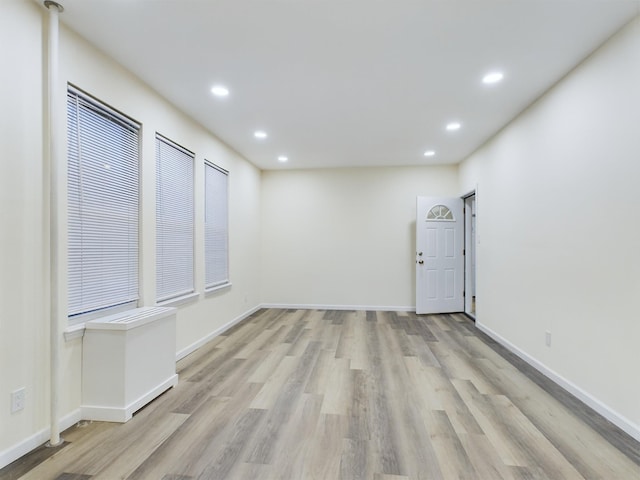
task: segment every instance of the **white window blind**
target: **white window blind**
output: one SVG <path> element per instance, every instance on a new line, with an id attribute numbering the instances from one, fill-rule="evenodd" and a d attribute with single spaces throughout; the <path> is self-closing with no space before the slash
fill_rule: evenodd
<path id="1" fill-rule="evenodd" d="M 67 101 L 68 158 L 68 314 L 70 318 L 107 308 L 136 303 L 138 298 L 138 228 L 139 200 L 139 125 L 70 88 Z"/>
<path id="2" fill-rule="evenodd" d="M 206 161 L 205 169 L 205 288 L 211 288 L 229 283 L 228 254 L 228 172 Z"/>
<path id="3" fill-rule="evenodd" d="M 158 302 L 182 296 L 194 292 L 194 154 L 157 134 L 156 139 L 156 163 L 157 167 L 156 188 L 156 296 Z"/>

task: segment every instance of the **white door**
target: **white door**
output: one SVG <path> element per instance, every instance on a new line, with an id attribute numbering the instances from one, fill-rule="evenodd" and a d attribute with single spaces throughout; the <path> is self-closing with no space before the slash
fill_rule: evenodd
<path id="1" fill-rule="evenodd" d="M 417 197 L 416 239 L 416 314 L 461 312 L 464 310 L 464 258 L 463 200 L 458 198 Z"/>

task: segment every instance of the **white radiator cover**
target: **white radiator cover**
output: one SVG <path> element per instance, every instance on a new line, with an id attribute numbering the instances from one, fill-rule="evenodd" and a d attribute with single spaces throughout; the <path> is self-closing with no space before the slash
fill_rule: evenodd
<path id="1" fill-rule="evenodd" d="M 168 307 L 144 307 L 87 322 L 83 339 L 82 402 L 81 409 L 83 419 L 116 422 L 127 422 L 135 412 L 166 390 L 178 384 L 178 376 L 176 372 L 176 309 Z"/>

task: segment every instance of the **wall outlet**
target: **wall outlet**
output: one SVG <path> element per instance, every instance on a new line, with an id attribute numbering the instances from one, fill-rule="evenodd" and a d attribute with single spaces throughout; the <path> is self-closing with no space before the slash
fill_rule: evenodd
<path id="1" fill-rule="evenodd" d="M 551 347 L 551 333 L 550 331 L 546 331 L 545 334 L 545 343 L 547 347 Z"/>
<path id="2" fill-rule="evenodd" d="M 26 394 L 26 390 L 24 387 L 12 392 L 11 393 L 11 412 L 12 414 L 22 410 L 25 408 Z"/>

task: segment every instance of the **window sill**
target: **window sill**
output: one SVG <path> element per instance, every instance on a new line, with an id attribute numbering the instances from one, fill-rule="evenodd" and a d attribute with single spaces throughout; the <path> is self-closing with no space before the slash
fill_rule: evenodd
<path id="1" fill-rule="evenodd" d="M 198 299 L 200 294 L 198 292 L 194 292 L 185 295 L 160 302 L 155 303 L 157 306 L 170 307 L 176 307 L 184 304 L 193 302 Z"/>
<path id="2" fill-rule="evenodd" d="M 84 337 L 85 327 L 84 321 L 83 323 L 76 324 L 71 326 L 67 327 L 63 333 L 66 343 L 76 339 Z"/>
<path id="3" fill-rule="evenodd" d="M 222 284 L 211 287 L 205 289 L 205 295 L 208 296 L 211 294 L 222 291 L 223 290 L 229 289 L 232 285 L 231 281 L 226 283 Z"/>

